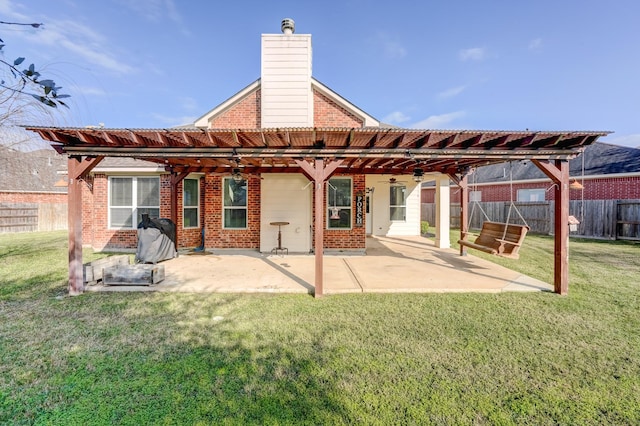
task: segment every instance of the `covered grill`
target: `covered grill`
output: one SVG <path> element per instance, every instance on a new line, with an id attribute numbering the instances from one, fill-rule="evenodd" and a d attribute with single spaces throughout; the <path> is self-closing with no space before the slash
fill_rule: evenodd
<path id="1" fill-rule="evenodd" d="M 177 257 L 176 244 L 176 226 L 172 220 L 164 218 L 155 219 L 149 218 L 148 214 L 142 214 L 142 220 L 137 226 L 138 240 L 138 244 L 135 259 L 136 263 L 156 263 L 165 260 Z"/>

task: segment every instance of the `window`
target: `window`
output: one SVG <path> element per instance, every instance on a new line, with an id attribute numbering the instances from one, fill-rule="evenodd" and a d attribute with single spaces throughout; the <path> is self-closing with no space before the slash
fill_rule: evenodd
<path id="1" fill-rule="evenodd" d="M 228 229 L 247 229 L 247 181 L 244 179 L 237 181 L 230 177 L 225 177 L 223 180 L 223 228 Z"/>
<path id="2" fill-rule="evenodd" d="M 158 218 L 160 210 L 160 183 L 158 177 L 111 177 L 109 180 L 109 228 L 135 228 L 142 218 L 142 214 L 146 213 L 152 218 Z"/>
<path id="3" fill-rule="evenodd" d="M 392 185 L 390 188 L 390 221 L 406 221 L 406 186 L 402 185 Z"/>
<path id="4" fill-rule="evenodd" d="M 517 201 L 522 202 L 536 202 L 545 201 L 545 189 L 519 189 L 517 192 Z"/>
<path id="5" fill-rule="evenodd" d="M 327 229 L 351 229 L 352 194 L 351 187 L 351 178 L 333 178 L 328 181 L 327 186 Z"/>
<path id="6" fill-rule="evenodd" d="M 199 226 L 199 179 L 183 179 L 183 228 L 193 228 Z"/>

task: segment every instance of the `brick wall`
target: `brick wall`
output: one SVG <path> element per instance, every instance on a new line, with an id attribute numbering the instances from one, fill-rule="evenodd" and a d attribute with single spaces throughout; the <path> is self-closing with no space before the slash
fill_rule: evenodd
<path id="1" fill-rule="evenodd" d="M 239 128 L 243 129 L 252 128 L 261 128 L 261 90 L 256 90 L 234 105 L 230 108 L 214 118 L 210 121 L 210 128 L 226 129 L 233 128 Z"/>
<path id="2" fill-rule="evenodd" d="M 359 118 L 339 105 L 323 94 L 314 90 L 314 127 L 363 127 L 363 120 Z"/>
<path id="3" fill-rule="evenodd" d="M 222 190 L 223 176 L 206 175 L 204 189 L 206 202 L 204 206 L 205 228 L 205 248 L 234 248 L 259 249 L 260 241 L 260 197 L 261 181 L 259 177 L 248 176 L 247 201 L 248 208 L 247 215 L 247 229 L 223 229 L 223 216 L 222 205 L 223 199 Z"/>
<path id="4" fill-rule="evenodd" d="M 327 191 L 325 190 L 324 199 L 325 221 L 322 225 L 324 228 L 324 236 L 323 247 L 329 249 L 364 249 L 366 242 L 366 230 L 364 224 L 360 227 L 355 227 L 355 214 L 356 208 L 355 201 L 355 194 L 359 192 L 365 193 L 365 175 L 334 174 L 332 178 L 344 176 L 352 178 L 352 191 L 351 229 L 327 229 L 326 222 Z M 314 201 L 313 212 L 315 218 L 315 202 Z M 316 244 L 313 240 L 311 244 Z M 313 199 L 315 201 L 315 195 Z"/>
<path id="5" fill-rule="evenodd" d="M 205 228 L 205 248 L 237 248 L 258 249 L 260 244 L 260 178 L 250 177 L 248 181 L 248 228 L 241 230 L 222 229 L 222 176 L 206 175 L 200 182 L 201 206 L 201 223 Z M 134 249 L 137 245 L 137 230 L 108 230 L 108 177 L 103 174 L 96 174 L 90 181 L 92 188 L 86 187 L 83 191 L 83 243 L 90 245 L 97 249 Z M 210 121 L 210 128 L 260 128 L 261 90 L 256 90 Z M 314 125 L 318 127 L 362 127 L 363 121 L 321 93 L 314 91 Z M 354 227 L 350 230 L 325 230 L 325 248 L 365 248 L 365 227 Z M 198 247 L 201 241 L 201 228 L 182 229 L 183 214 L 182 205 L 182 185 L 178 185 L 178 215 L 177 220 L 179 248 Z M 170 175 L 161 175 L 161 194 L 160 217 L 170 217 Z M 365 190 L 364 175 L 353 176 L 354 192 Z M 355 225 L 355 214 L 351 217 Z"/>
<path id="6" fill-rule="evenodd" d="M 199 179 L 200 209 L 199 227 L 195 228 L 190 228 L 184 229 L 183 226 L 184 213 L 183 206 L 183 185 L 181 182 L 178 186 L 178 213 L 177 211 L 178 245 L 179 248 L 192 248 L 200 246 L 201 242 L 201 228 L 204 223 L 204 210 L 203 206 L 206 199 L 204 192 L 204 177 Z M 163 217 L 170 218 L 170 205 L 169 209 Z M 167 191 L 167 197 L 170 197 L 169 187 Z"/>
<path id="7" fill-rule="evenodd" d="M 129 229 L 125 230 L 109 229 L 108 218 L 108 177 L 104 174 L 96 174 L 86 180 L 88 184 L 83 187 L 83 245 L 89 245 L 98 250 L 119 249 L 135 249 L 137 245 L 137 229 Z M 170 175 L 164 173 L 160 178 L 160 217 L 170 218 Z M 179 215 L 181 215 L 181 199 L 179 199 Z"/>
<path id="8" fill-rule="evenodd" d="M 261 128 L 260 114 L 261 108 L 261 90 L 256 90 L 234 105 L 230 108 L 211 120 L 210 124 L 210 128 Z M 363 127 L 363 120 L 345 109 L 323 94 L 314 90 L 314 127 Z"/>
<path id="9" fill-rule="evenodd" d="M 38 192 L 26 192 L 22 191 L 18 192 L 10 191 L 0 191 L 0 203 L 40 203 L 63 204 L 67 204 L 67 193 Z"/>

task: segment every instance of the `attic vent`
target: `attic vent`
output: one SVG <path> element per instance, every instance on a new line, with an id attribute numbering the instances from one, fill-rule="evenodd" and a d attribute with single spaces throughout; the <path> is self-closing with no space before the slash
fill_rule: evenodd
<path id="1" fill-rule="evenodd" d="M 285 18 L 284 20 L 283 18 L 281 25 L 281 29 L 282 33 L 286 35 L 290 35 L 294 33 L 295 31 L 295 25 L 294 20 L 289 18 Z"/>

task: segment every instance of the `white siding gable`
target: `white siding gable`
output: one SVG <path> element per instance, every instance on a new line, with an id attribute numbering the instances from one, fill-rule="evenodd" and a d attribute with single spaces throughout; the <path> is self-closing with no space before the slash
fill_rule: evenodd
<path id="1" fill-rule="evenodd" d="M 311 85 L 311 63 L 312 59 L 311 44 L 311 35 L 307 34 L 298 35 L 294 34 L 286 35 L 262 34 L 261 97 L 261 123 L 263 128 L 280 127 L 313 127 L 313 95 Z"/>

